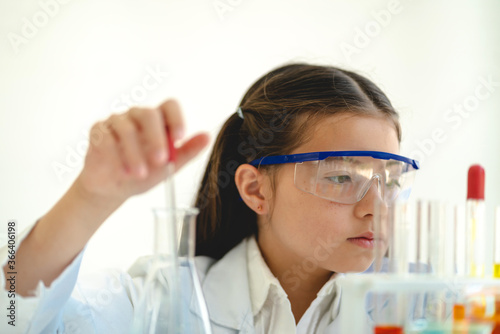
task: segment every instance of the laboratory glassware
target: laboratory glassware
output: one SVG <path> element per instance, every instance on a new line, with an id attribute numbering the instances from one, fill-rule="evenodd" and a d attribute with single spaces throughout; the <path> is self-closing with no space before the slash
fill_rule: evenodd
<path id="1" fill-rule="evenodd" d="M 496 206 L 496 211 L 494 229 L 495 229 L 494 236 L 494 269 L 493 267 L 494 278 L 500 279 L 500 206 L 498 206 L 497 208 Z"/>
<path id="2" fill-rule="evenodd" d="M 202 291 L 194 260 L 195 248 L 195 225 L 198 212 L 197 208 L 179 209 L 169 209 L 154 209 L 155 223 L 155 255 L 145 281 L 139 303 L 134 312 L 134 319 L 132 333 L 137 333 L 157 334 L 161 333 L 176 334 L 184 333 L 197 334 L 212 334 L 207 306 Z"/>
<path id="3" fill-rule="evenodd" d="M 474 165 L 469 168 L 468 174 L 467 201 L 466 213 L 467 217 L 467 237 L 466 250 L 467 272 L 468 276 L 473 277 L 484 277 L 485 273 L 485 251 L 486 239 L 485 230 L 486 226 L 484 194 L 485 176 L 484 168 L 479 165 Z"/>

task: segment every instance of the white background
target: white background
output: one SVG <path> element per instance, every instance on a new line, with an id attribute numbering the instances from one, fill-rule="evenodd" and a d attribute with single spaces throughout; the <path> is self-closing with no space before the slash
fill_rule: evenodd
<path id="1" fill-rule="evenodd" d="M 82 167 L 81 157 L 70 157 L 70 151 L 78 151 L 87 139 L 85 135 L 93 123 L 110 115 L 120 94 L 129 94 L 140 86 L 150 67 L 169 73 L 157 87 L 135 101 L 141 105 L 154 106 L 170 96 L 181 102 L 187 121 L 189 135 L 199 131 L 209 131 L 213 138 L 224 121 L 234 111 L 247 88 L 260 76 L 285 62 L 298 61 L 335 65 L 360 72 L 375 81 L 388 95 L 401 114 L 403 129 L 402 154 L 421 159 L 422 165 L 413 194 L 414 198 L 447 200 L 455 204 L 465 203 L 467 170 L 472 163 L 481 163 L 487 171 L 486 195 L 490 222 L 494 205 L 500 205 L 500 67 L 500 4 L 497 0 L 345 1 L 279 1 L 245 0 L 140 1 L 136 0 L 89 1 L 73 0 L 51 8 L 52 16 L 43 13 L 42 4 L 52 1 L 0 1 L 0 225 L 5 226 L 9 219 L 17 219 L 20 230 L 27 227 L 51 208 L 68 188 Z M 126 269 L 136 257 L 151 250 L 151 207 L 164 205 L 164 188 L 160 185 L 145 194 L 132 198 L 109 218 L 90 241 L 83 264 L 83 271 L 112 267 Z M 210 151 L 206 150 L 176 177 L 178 203 L 190 205 Z M 471 111 L 454 121 L 446 120 L 447 111 L 465 103 Z M 497 82 L 490 92 L 480 87 L 480 93 L 490 95 L 479 100 L 473 96 L 482 79 Z M 53 164 L 66 164 L 69 157 L 74 164 L 70 171 L 58 177 Z M 4 244 L 6 228 L 0 227 L 0 242 Z M 25 38 L 20 44 L 12 43 L 13 36 Z M 430 139 L 436 131 L 441 132 L 437 142 Z M 35 26 L 31 31 L 25 27 L 31 24 Z"/>

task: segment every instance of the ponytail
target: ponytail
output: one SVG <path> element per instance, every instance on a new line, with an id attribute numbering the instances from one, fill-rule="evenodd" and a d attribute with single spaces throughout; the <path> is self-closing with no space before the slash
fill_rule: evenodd
<path id="1" fill-rule="evenodd" d="M 217 138 L 198 192 L 195 205 L 200 211 L 197 218 L 196 241 L 196 255 L 205 255 L 216 259 L 220 259 L 228 251 L 246 237 L 257 232 L 256 215 L 241 199 L 234 180 L 235 171 L 239 165 L 246 162 L 245 157 L 238 152 L 238 146 L 241 141 L 240 129 L 244 120 L 234 113 L 223 126 Z"/>

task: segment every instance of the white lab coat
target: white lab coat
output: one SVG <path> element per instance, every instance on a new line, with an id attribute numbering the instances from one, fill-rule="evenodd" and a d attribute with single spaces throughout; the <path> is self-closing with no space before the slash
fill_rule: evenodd
<path id="1" fill-rule="evenodd" d="M 78 271 L 84 251 L 82 251 L 48 289 L 40 282 L 37 289 L 37 297 L 24 298 L 20 296 L 16 296 L 17 312 L 16 327 L 9 326 L 5 320 L 0 323 L 0 333 L 79 333 L 83 334 L 98 333 L 127 333 L 133 317 L 133 309 L 137 302 L 148 268 L 151 263 L 152 257 L 139 259 L 131 268 L 128 273 L 116 272 L 80 277 L 77 282 Z M 207 304 L 212 328 L 214 334 L 255 333 L 249 289 L 246 249 L 248 240 L 244 240 L 218 261 L 208 257 L 196 257 L 195 261 Z M 339 317 L 329 325 L 324 333 L 339 333 Z M 1 258 L 5 260 L 5 248 L 0 253 Z M 5 283 L 4 274 L 0 274 L 1 281 Z M 4 305 L 2 300 L 2 310 Z"/>

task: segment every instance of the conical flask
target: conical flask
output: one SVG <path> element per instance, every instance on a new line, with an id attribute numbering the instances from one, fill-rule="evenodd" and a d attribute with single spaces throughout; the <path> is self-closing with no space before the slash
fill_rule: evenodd
<path id="1" fill-rule="evenodd" d="M 194 262 L 196 216 L 199 212 L 195 207 L 187 209 L 154 209 L 155 223 L 155 255 L 149 268 L 139 300 L 139 304 L 134 310 L 134 318 L 132 328 L 132 334 L 153 334 L 166 333 L 178 334 L 182 333 L 197 334 L 212 334 L 207 308 Z"/>

